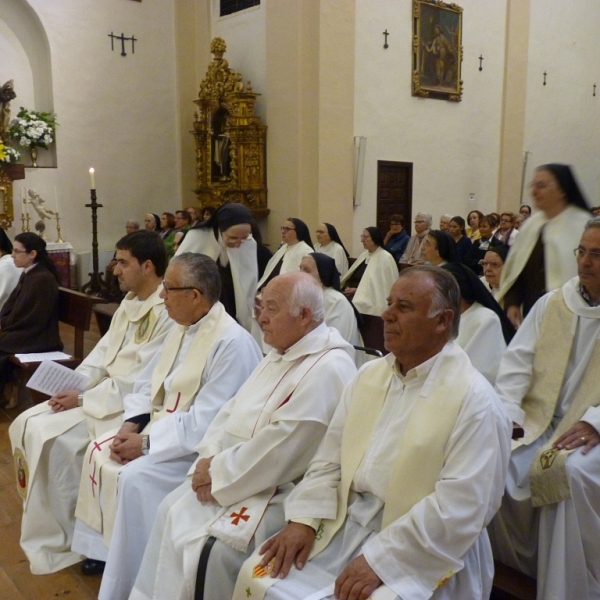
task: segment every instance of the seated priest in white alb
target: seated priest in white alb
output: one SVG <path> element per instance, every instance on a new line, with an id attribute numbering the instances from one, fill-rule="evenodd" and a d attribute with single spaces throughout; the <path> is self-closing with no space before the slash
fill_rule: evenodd
<path id="1" fill-rule="evenodd" d="M 253 302 L 258 280 L 257 242 L 251 236 L 252 213 L 248 207 L 236 203 L 223 204 L 207 221 L 200 222 L 187 231 L 176 253 L 193 252 L 205 254 L 216 261 L 221 278 L 221 293 L 220 300 L 229 314 L 234 318 L 247 330 L 251 330 Z"/>
<path id="2" fill-rule="evenodd" d="M 514 423 L 522 425 L 525 437 L 514 443 L 502 506 L 489 528 L 495 555 L 498 560 L 537 579 L 537 600 L 590 600 L 600 598 L 600 446 L 600 398 L 598 380 L 600 369 L 600 217 L 589 220 L 576 250 L 578 275 L 559 288 L 538 300 L 518 330 L 500 365 L 496 387 Z"/>
<path id="3" fill-rule="evenodd" d="M 118 431 L 107 432 L 89 445 L 85 456 L 76 511 L 77 521 L 72 546 L 73 551 L 87 557 L 88 573 L 103 569 L 115 521 L 118 478 L 123 477 L 118 498 L 130 489 L 129 497 L 137 498 L 131 508 L 133 512 L 124 519 L 128 523 L 137 516 L 133 549 L 141 556 L 151 523 L 146 523 L 146 533 L 140 509 L 141 496 L 144 496 L 145 510 L 155 510 L 163 498 L 183 481 L 197 455 L 194 450 L 222 405 L 235 394 L 263 357 L 252 336 L 229 315 L 218 300 L 220 295 L 220 278 L 216 262 L 203 254 L 185 253 L 173 258 L 166 271 L 161 294 L 170 317 L 176 324 L 155 356 L 141 374 L 131 394 L 124 398 L 124 422 Z M 125 524 L 119 521 L 117 536 L 130 533 L 123 530 Z"/>
<path id="4" fill-rule="evenodd" d="M 259 320 L 271 350 L 240 390 L 220 411 L 198 448 L 199 459 L 187 482 L 170 494 L 160 506 L 131 598 L 192 599 L 203 590 L 204 600 L 231 598 L 237 573 L 245 558 L 260 544 L 284 525 L 283 501 L 305 471 L 325 432 L 345 386 L 355 373 L 352 348 L 336 331 L 325 326 L 322 291 L 312 277 L 304 273 L 289 273 L 273 279 L 264 290 Z M 116 600 L 127 598 L 128 589 L 121 589 L 109 598 Z M 131 574 L 115 571 L 115 579 L 128 579 Z M 129 499 L 134 512 L 139 502 L 138 496 Z M 119 566 L 125 572 L 129 566 L 125 560 Z M 134 525 L 130 535 L 137 533 Z"/>
<path id="5" fill-rule="evenodd" d="M 161 284 L 167 263 L 164 244 L 157 233 L 143 231 L 127 235 L 117 242 L 115 273 L 122 291 L 129 292 L 113 316 L 109 330 L 76 371 L 91 378 L 87 389 L 81 393 L 76 390 L 65 390 L 49 400 L 24 412 L 14 421 L 9 430 L 17 471 L 17 486 L 24 503 L 21 531 L 21 545 L 34 574 L 45 574 L 57 571 L 80 561 L 82 557 L 70 550 L 75 519 L 74 515 L 84 452 L 91 440 L 122 423 L 123 399 L 131 391 L 143 368 L 158 351 L 172 325 L 160 296 Z"/>
<path id="6" fill-rule="evenodd" d="M 510 449 L 511 424 L 490 383 L 473 368 L 465 352 L 455 343 L 460 317 L 460 293 L 454 278 L 442 269 L 427 266 L 404 270 L 390 291 L 389 306 L 383 314 L 385 343 L 389 356 L 365 364 L 346 388 L 326 434 L 306 474 L 285 502 L 285 518 L 289 525 L 255 552 L 242 568 L 233 596 L 236 600 L 268 598 L 304 599 L 321 590 L 319 597 L 354 598 L 480 600 L 490 598 L 493 574 L 492 552 L 485 528 L 500 504 Z"/>

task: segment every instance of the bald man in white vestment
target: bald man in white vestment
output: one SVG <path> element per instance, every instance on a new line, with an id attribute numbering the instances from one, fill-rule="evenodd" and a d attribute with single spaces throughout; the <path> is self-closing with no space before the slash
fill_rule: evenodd
<path id="1" fill-rule="evenodd" d="M 221 282 L 218 267 L 214 260 L 202 254 L 184 253 L 173 258 L 166 272 L 161 293 L 170 317 L 177 323 L 160 350 L 142 373 L 132 393 L 124 399 L 126 421 L 118 431 L 109 432 L 89 445 L 84 462 L 76 511 L 77 520 L 72 547 L 73 551 L 88 557 L 87 572 L 101 570 L 112 535 L 118 500 L 125 504 L 116 529 L 115 545 L 130 544 L 129 552 L 118 560 L 134 560 L 136 550 L 140 560 L 152 523 L 143 518 L 145 514 L 154 512 L 163 498 L 180 484 L 197 456 L 194 450 L 222 405 L 232 397 L 263 357 L 253 337 L 231 317 L 220 302 Z"/>
<path id="2" fill-rule="evenodd" d="M 199 447 L 199 461 L 191 472 L 192 478 L 167 497 L 160 507 L 131 598 L 192 599 L 203 594 L 205 600 L 231 597 L 237 572 L 246 557 L 267 538 L 283 526 L 283 501 L 293 487 L 294 482 L 303 475 L 325 432 L 345 385 L 356 372 L 353 360 L 353 349 L 336 330 L 325 325 L 322 292 L 315 280 L 305 273 L 295 272 L 275 277 L 264 289 L 259 319 L 266 341 L 272 348 L 242 388 L 220 411 Z M 204 558 L 214 540 L 209 559 Z M 128 597 L 116 594 L 113 599 Z"/>
<path id="3" fill-rule="evenodd" d="M 525 437 L 514 444 L 503 505 L 489 527 L 495 555 L 500 561 L 538 579 L 537 600 L 588 600 L 600 598 L 600 447 L 600 398 L 598 380 L 600 363 L 600 218 L 596 217 L 588 222 L 576 252 L 578 275 L 560 288 L 542 297 L 524 320 L 501 363 L 496 383 L 497 390 L 513 422 L 523 426 Z"/>
<path id="4" fill-rule="evenodd" d="M 460 313 L 460 292 L 453 277 L 438 267 L 417 267 L 403 271 L 391 290 L 388 309 L 383 313 L 385 345 L 390 355 L 364 365 L 346 389 L 325 437 L 307 473 L 285 502 L 286 527 L 243 564 L 233 598 L 292 598 L 374 598 L 479 600 L 489 598 L 493 575 L 492 553 L 485 528 L 500 504 L 510 448 L 511 423 L 489 382 L 473 368 L 465 352 L 452 340 L 457 335 Z"/>
<path id="5" fill-rule="evenodd" d="M 117 244 L 115 274 L 118 278 L 121 290 L 128 293 L 113 317 L 109 330 L 76 371 L 91 378 L 87 389 L 81 393 L 77 390 L 65 390 L 46 403 L 40 404 L 22 413 L 11 426 L 9 431 L 15 459 L 18 490 L 24 501 L 21 534 L 21 544 L 34 574 L 52 573 L 80 561 L 82 557 L 70 550 L 75 521 L 74 512 L 85 448 L 93 438 L 122 423 L 123 398 L 132 391 L 135 382 L 144 367 L 160 347 L 172 325 L 160 296 L 161 283 L 167 263 L 164 245 L 157 233 L 144 231 L 126 235 Z"/>

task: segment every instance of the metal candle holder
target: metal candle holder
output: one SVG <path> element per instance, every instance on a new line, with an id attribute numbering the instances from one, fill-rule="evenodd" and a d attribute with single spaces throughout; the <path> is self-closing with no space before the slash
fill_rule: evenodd
<path id="1" fill-rule="evenodd" d="M 97 203 L 96 189 L 91 189 L 91 202 L 84 206 L 91 208 L 92 216 L 92 231 L 93 235 L 92 242 L 92 248 L 93 270 L 90 274 L 90 281 L 83 285 L 82 290 L 86 294 L 99 296 L 107 287 L 99 270 L 98 244 L 97 231 L 97 210 L 104 206 Z"/>
<path id="2" fill-rule="evenodd" d="M 56 212 L 56 220 L 57 234 L 57 238 L 56 243 L 64 243 L 64 241 L 61 237 L 60 220 L 59 214 L 60 213 Z"/>

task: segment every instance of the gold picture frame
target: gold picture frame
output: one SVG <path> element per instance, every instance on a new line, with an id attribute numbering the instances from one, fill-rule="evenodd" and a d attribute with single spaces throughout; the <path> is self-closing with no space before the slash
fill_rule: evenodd
<path id="1" fill-rule="evenodd" d="M 13 194 L 13 186 L 12 179 L 0 168 L 0 227 L 7 229 L 11 227 L 14 219 Z"/>
<path id="2" fill-rule="evenodd" d="M 461 79 L 462 47 L 462 8 L 455 4 L 449 4 L 439 0 L 413 0 L 413 52 L 412 95 L 422 97 L 459 102 L 462 98 L 463 84 Z"/>

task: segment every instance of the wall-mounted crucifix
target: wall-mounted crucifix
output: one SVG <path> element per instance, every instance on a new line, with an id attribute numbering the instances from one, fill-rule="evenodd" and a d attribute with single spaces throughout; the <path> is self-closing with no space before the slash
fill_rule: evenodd
<path id="1" fill-rule="evenodd" d="M 482 71 L 483 70 L 482 66 L 482 62 L 484 59 L 484 58 L 481 54 L 479 58 L 480 63 L 479 67 L 479 71 Z"/>
<path id="2" fill-rule="evenodd" d="M 383 48 L 386 49 L 390 46 L 389 45 L 387 41 L 388 35 L 389 37 L 389 31 L 388 33 L 387 28 L 383 33 L 383 34 L 385 37 L 384 45 Z"/>
<path id="3" fill-rule="evenodd" d="M 544 72 L 543 75 L 544 78 L 543 83 L 544 87 L 547 83 L 546 81 L 547 73 L 548 72 Z"/>
<path id="4" fill-rule="evenodd" d="M 133 34 L 131 37 L 127 37 L 122 33 L 119 37 L 112 32 L 107 36 L 111 38 L 111 50 L 114 51 L 114 40 L 116 39 L 121 41 L 121 56 L 126 56 L 125 47 L 125 41 L 132 41 L 132 54 L 135 53 L 135 41 L 138 41 Z"/>

